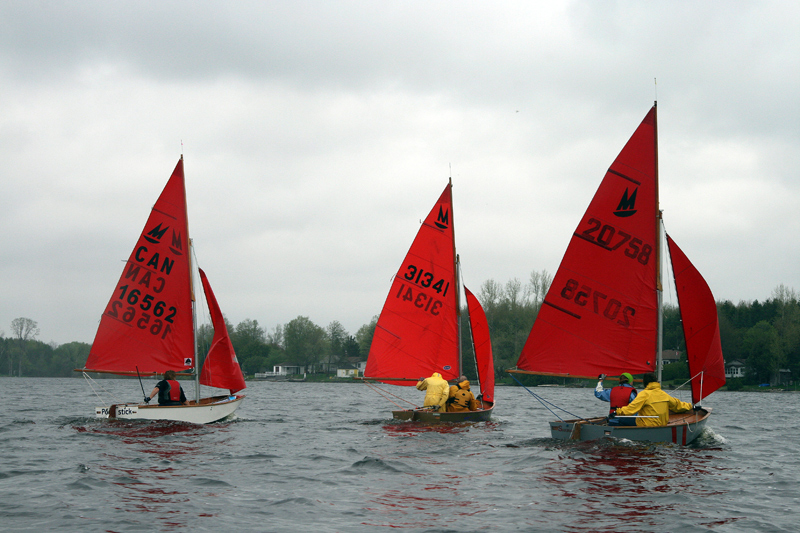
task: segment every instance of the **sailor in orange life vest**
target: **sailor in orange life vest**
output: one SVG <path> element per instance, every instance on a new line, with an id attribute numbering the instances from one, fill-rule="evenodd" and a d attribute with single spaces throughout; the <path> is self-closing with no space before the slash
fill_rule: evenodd
<path id="1" fill-rule="evenodd" d="M 626 372 L 619 375 L 619 385 L 609 389 L 603 389 L 603 380 L 606 374 L 601 374 L 598 378 L 599 380 L 595 390 L 595 396 L 602 401 L 610 402 L 609 418 L 608 425 L 614 425 L 633 426 L 637 425 L 636 418 L 613 418 L 612 416 L 617 408 L 622 407 L 627 405 L 635 399 L 637 395 L 637 391 L 633 386 L 633 376 Z"/>
<path id="2" fill-rule="evenodd" d="M 174 370 L 169 370 L 164 373 L 162 381 L 158 382 L 149 396 L 145 396 L 144 402 L 148 404 L 154 396 L 158 395 L 158 402 L 160 406 L 186 405 L 186 397 L 182 388 L 176 378 L 176 374 Z"/>
<path id="3" fill-rule="evenodd" d="M 420 378 L 415 387 L 419 390 L 425 390 L 426 394 L 423 407 L 429 407 L 438 406 L 437 412 L 445 412 L 446 403 L 448 398 L 449 386 L 446 380 L 443 379 L 439 373 L 434 372 L 431 377 L 425 378 Z"/>
<path id="4" fill-rule="evenodd" d="M 469 382 L 466 377 L 462 375 L 459 379 L 458 383 L 449 387 L 449 395 L 447 401 L 447 412 L 468 411 L 475 411 L 478 407 L 478 403 L 470 389 Z"/>
<path id="5" fill-rule="evenodd" d="M 629 405 L 617 409 L 615 415 L 626 416 L 638 413 L 636 420 L 638 426 L 664 426 L 668 424 L 670 411 L 677 413 L 687 412 L 694 408 L 691 404 L 679 400 L 662 391 L 655 373 L 647 373 L 642 377 L 645 388 Z"/>

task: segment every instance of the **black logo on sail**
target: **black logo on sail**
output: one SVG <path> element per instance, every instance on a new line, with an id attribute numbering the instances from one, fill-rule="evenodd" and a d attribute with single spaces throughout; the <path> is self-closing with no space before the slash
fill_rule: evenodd
<path id="1" fill-rule="evenodd" d="M 157 244 L 159 243 L 169 226 L 162 228 L 160 222 L 156 227 L 152 229 L 144 236 L 146 240 L 152 243 Z"/>
<path id="2" fill-rule="evenodd" d="M 629 217 L 636 213 L 635 204 L 638 188 L 634 190 L 632 194 L 629 195 L 627 187 L 614 213 L 615 216 L 622 217 Z"/>
<path id="3" fill-rule="evenodd" d="M 435 222 L 436 226 L 442 229 L 447 229 L 449 226 L 449 211 L 445 211 L 442 206 L 440 206 L 439 213 L 436 221 Z"/>

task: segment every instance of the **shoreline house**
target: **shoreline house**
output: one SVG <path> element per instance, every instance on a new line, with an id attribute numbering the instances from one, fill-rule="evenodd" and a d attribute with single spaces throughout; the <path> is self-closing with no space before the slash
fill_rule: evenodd
<path id="1" fill-rule="evenodd" d="M 349 378 L 358 377 L 362 374 L 357 366 L 349 363 L 344 363 L 339 365 L 336 374 L 336 378 Z"/>
<path id="2" fill-rule="evenodd" d="M 741 361 L 737 360 L 733 360 L 725 363 L 725 378 L 730 379 L 743 378 L 745 374 L 745 364 Z"/>
<path id="3" fill-rule="evenodd" d="M 289 363 L 283 363 L 278 365 L 274 365 L 272 372 L 255 373 L 254 376 L 256 379 L 260 379 L 280 377 L 286 377 L 305 373 L 305 368 L 301 366 L 288 364 Z"/>
<path id="4" fill-rule="evenodd" d="M 673 363 L 681 362 L 681 352 L 674 350 L 662 350 L 661 354 L 662 364 L 665 365 Z"/>

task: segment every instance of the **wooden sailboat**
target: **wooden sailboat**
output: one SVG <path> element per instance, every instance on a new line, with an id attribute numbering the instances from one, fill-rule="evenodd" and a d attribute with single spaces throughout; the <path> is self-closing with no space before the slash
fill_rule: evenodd
<path id="1" fill-rule="evenodd" d="M 453 382 L 463 373 L 460 340 L 460 293 L 458 259 L 455 249 L 452 202 L 452 182 L 448 184 L 420 228 L 394 280 L 376 326 L 364 375 L 365 379 L 401 386 L 414 386 L 420 377 L 429 377 L 436 371 L 446 380 Z M 480 386 L 480 410 L 440 413 L 421 408 L 393 411 L 393 419 L 414 420 L 432 422 L 465 422 L 489 420 L 494 404 L 494 373 L 489 331 L 485 313 L 472 293 L 464 287 L 468 305 L 473 342 L 475 349 Z"/>
<path id="2" fill-rule="evenodd" d="M 661 214 L 659 206 L 656 105 L 654 105 L 608 170 L 571 240 L 513 372 L 586 378 L 594 378 L 600 374 L 641 373 L 656 372 L 660 382 L 661 325 L 661 274 L 660 270 Z M 723 385 L 725 381 L 716 305 L 706 282 L 673 241 L 667 236 L 685 336 L 692 387 L 692 401 L 696 404 Z M 666 427 L 609 426 L 604 418 L 551 421 L 551 433 L 554 438 L 588 440 L 608 436 L 640 441 L 690 443 L 702 431 L 712 409 L 706 408 L 689 413 L 672 414 Z"/>
<path id="3" fill-rule="evenodd" d="M 204 272 L 199 272 L 214 328 L 214 337 L 201 374 L 197 371 L 196 326 L 183 162 L 181 158 L 153 208 L 145 226 L 127 262 L 102 316 L 90 353 L 82 371 L 153 377 L 170 370 L 195 376 L 195 399 L 179 406 L 163 406 L 134 403 L 126 403 L 96 408 L 96 416 L 126 419 L 170 420 L 198 423 L 209 423 L 230 416 L 238 407 L 245 395 L 234 394 L 246 387 L 219 307 Z M 230 394 L 200 398 L 199 384 L 230 390 Z"/>

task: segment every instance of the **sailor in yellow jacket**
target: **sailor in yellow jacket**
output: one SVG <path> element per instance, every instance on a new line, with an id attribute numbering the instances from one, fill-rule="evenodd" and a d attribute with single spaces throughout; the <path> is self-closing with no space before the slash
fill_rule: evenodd
<path id="1" fill-rule="evenodd" d="M 445 412 L 445 408 L 449 393 L 449 386 L 446 380 L 443 379 L 440 374 L 435 372 L 431 377 L 420 379 L 416 385 L 417 390 L 425 390 L 426 394 L 423 406 L 426 407 L 439 405 L 438 412 Z"/>
<path id="2" fill-rule="evenodd" d="M 643 376 L 645 389 L 638 394 L 635 399 L 625 406 L 616 409 L 616 415 L 627 416 L 638 414 L 636 421 L 636 426 L 664 426 L 668 424 L 670 411 L 677 413 L 692 411 L 692 405 L 675 398 L 663 391 L 654 373 L 648 373 Z M 657 418 L 645 418 L 650 416 L 657 416 Z"/>
<path id="3" fill-rule="evenodd" d="M 470 389 L 470 384 L 465 376 L 461 376 L 458 383 L 449 387 L 449 391 L 447 403 L 447 412 L 470 411 L 475 411 L 478 407 L 478 403 Z"/>

